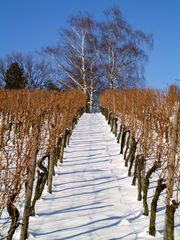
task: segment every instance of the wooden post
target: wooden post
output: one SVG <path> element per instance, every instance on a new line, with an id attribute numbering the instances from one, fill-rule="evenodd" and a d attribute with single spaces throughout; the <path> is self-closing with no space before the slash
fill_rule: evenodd
<path id="1" fill-rule="evenodd" d="M 140 201 L 142 200 L 142 173 L 143 167 L 145 160 L 143 156 L 139 155 L 137 163 L 137 171 L 138 187 L 138 196 L 137 200 Z"/>
<path id="2" fill-rule="evenodd" d="M 134 136 L 132 136 L 131 146 L 130 147 L 129 154 L 127 158 L 127 162 L 129 162 L 128 175 L 129 176 L 131 176 L 131 172 L 133 164 L 134 164 L 136 149 L 137 143 Z"/>
<path id="3" fill-rule="evenodd" d="M 52 183 L 53 179 L 54 167 L 54 162 L 55 164 L 54 157 L 54 148 L 53 148 L 50 153 L 49 163 L 48 172 L 48 187 L 47 192 L 51 194 L 52 194 Z"/>

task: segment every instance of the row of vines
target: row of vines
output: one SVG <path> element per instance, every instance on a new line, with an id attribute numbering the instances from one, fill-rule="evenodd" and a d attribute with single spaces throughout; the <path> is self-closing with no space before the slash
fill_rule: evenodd
<path id="1" fill-rule="evenodd" d="M 132 177 L 132 185 L 137 186 L 137 199 L 143 202 L 144 215 L 150 215 L 149 230 L 150 235 L 155 236 L 156 232 L 156 216 L 159 197 L 164 194 L 165 217 L 164 226 L 164 240 L 174 239 L 174 224 L 175 212 L 180 203 L 180 134 L 180 96 L 179 89 L 175 86 L 171 86 L 166 93 L 155 90 L 149 89 L 115 90 L 109 90 L 100 95 L 100 107 L 102 112 L 105 116 L 111 126 L 113 133 L 117 136 L 117 140 L 120 144 L 120 153 L 124 155 L 124 163 L 128 170 L 128 175 Z M 148 202 L 148 191 L 151 183 L 156 182 L 151 203 Z"/>
<path id="2" fill-rule="evenodd" d="M 52 181 L 55 174 L 55 167 L 58 163 L 63 161 L 63 153 L 64 149 L 69 142 L 70 135 L 78 119 L 86 108 L 86 97 L 84 93 L 80 91 L 57 92 L 53 91 L 27 90 L 0 90 L 0 231 L 3 235 L 0 234 L 1 239 L 11 240 L 16 230 L 21 228 L 20 240 L 24 240 L 28 238 L 28 231 L 29 217 L 35 215 L 35 205 L 37 200 L 40 199 L 44 188 L 47 184 L 47 191 L 52 194 Z M 5 211 L 8 217 L 3 218 Z"/>

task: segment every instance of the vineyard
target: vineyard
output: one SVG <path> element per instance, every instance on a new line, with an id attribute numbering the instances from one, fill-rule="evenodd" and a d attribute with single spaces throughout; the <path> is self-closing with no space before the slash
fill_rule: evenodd
<path id="1" fill-rule="evenodd" d="M 36 202 L 40 197 L 47 182 L 47 192 L 52 193 L 52 184 L 54 172 L 54 167 L 58 161 L 62 162 L 64 149 L 68 143 L 73 128 L 84 110 L 86 103 L 86 96 L 80 91 L 70 91 L 61 93 L 33 90 L 1 90 L 0 93 L 0 178 L 0 216 L 6 208 L 10 219 L 10 226 L 7 235 L 7 239 L 11 239 L 16 229 L 21 224 L 22 228 L 21 235 L 21 239 L 26 239 L 28 227 L 29 217 L 35 215 L 35 206 Z M 18 223 L 20 214 L 17 207 L 20 202 L 24 204 L 24 208 L 22 222 Z M 1 224 L 0 231 L 3 230 L 4 224 Z M 32 196 L 34 188 L 34 195 Z"/>
<path id="2" fill-rule="evenodd" d="M 107 154 L 103 148 L 104 134 L 99 141 L 97 133 L 101 135 L 101 122 L 95 128 L 94 121 L 103 121 L 98 114 L 82 114 L 86 111 L 87 101 L 86 95 L 81 91 L 74 90 L 61 92 L 38 90 L 0 90 L 0 239 L 12 240 L 16 230 L 20 231 L 19 236 L 21 240 L 28 239 L 30 220 L 36 213 L 37 205 L 44 192 L 53 195 L 53 183 L 56 173 L 56 169 L 61 165 L 65 169 L 64 151 L 67 151 L 69 142 L 71 146 L 72 135 L 80 118 L 85 125 L 88 120 L 87 126 L 83 125 L 78 134 L 85 134 L 77 144 L 87 147 L 88 156 L 83 161 L 83 165 L 92 160 L 98 150 L 90 139 L 92 132 L 93 141 L 97 141 L 97 144 L 102 144 L 102 153 Z M 132 180 L 131 185 L 136 189 L 137 197 L 135 195 L 133 201 L 137 200 L 143 204 L 143 215 L 149 220 L 148 234 L 155 236 L 157 232 L 156 225 L 158 203 L 160 198 L 164 205 L 165 210 L 164 217 L 164 240 L 173 240 L 175 224 L 179 221 L 179 212 L 178 207 L 180 203 L 180 140 L 179 136 L 180 116 L 180 102 L 178 89 L 172 85 L 166 93 L 150 89 L 112 90 L 108 90 L 102 93 L 99 100 L 100 109 L 107 121 L 118 145 L 118 153 L 116 157 L 123 156 L 123 164 L 127 169 L 128 181 Z M 83 149 L 73 155 L 75 166 L 77 161 L 77 167 L 82 156 L 78 155 Z M 94 180 L 95 186 L 99 175 L 103 171 L 100 164 Z M 91 170 L 85 168 L 81 176 L 88 175 Z M 72 182 L 76 176 L 73 173 L 73 165 L 71 168 Z M 149 203 L 149 193 L 150 187 L 153 195 Z M 108 154 L 108 161 L 113 162 L 113 157 Z M 111 239 L 102 237 L 97 236 L 92 239 Z M 60 200 L 56 208 L 62 208 Z M 67 173 L 63 173 L 61 178 L 66 177 Z M 78 234 L 73 238 L 81 239 Z M 102 160 L 107 156 L 102 154 Z M 60 237 L 57 239 L 70 239 Z M 109 194 L 108 198 L 114 197 Z M 92 194 L 96 195 L 97 190 Z M 83 204 L 88 204 L 84 200 Z M 112 138 L 108 141 L 113 142 Z"/>
<path id="3" fill-rule="evenodd" d="M 128 166 L 128 176 L 133 175 L 132 185 L 137 185 L 137 197 L 138 201 L 143 201 L 144 215 L 148 216 L 150 212 L 149 234 L 155 237 L 156 231 L 156 225 L 155 225 L 158 200 L 161 192 L 166 191 L 164 204 L 166 205 L 164 239 L 174 239 L 174 214 L 180 203 L 180 198 L 179 194 L 180 186 L 180 144 L 179 129 L 180 119 L 179 115 L 180 109 L 179 94 L 177 88 L 173 86 L 169 88 L 169 89 L 166 95 L 159 91 L 149 89 L 145 90 L 136 90 L 120 91 L 110 90 L 104 93 L 100 97 L 100 106 L 103 113 L 111 126 L 112 131 L 117 137 L 117 139 L 120 144 L 120 153 L 124 155 L 124 163 L 127 168 Z M 153 180 L 157 181 L 155 190 L 149 210 L 148 201 L 147 203 L 149 185 Z"/>

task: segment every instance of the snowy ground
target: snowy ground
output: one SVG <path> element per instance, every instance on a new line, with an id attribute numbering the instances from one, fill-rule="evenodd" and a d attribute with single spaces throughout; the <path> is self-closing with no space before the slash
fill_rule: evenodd
<path id="1" fill-rule="evenodd" d="M 50 240 L 72 239 L 81 240 L 111 240 L 122 239 L 127 240 L 140 239 L 144 240 L 149 239 L 162 239 L 164 215 L 164 206 L 158 206 L 157 225 L 157 236 L 154 238 L 147 235 L 149 218 L 142 215 L 142 202 L 137 202 L 137 192 L 136 187 L 131 186 L 132 177 L 127 177 L 127 168 L 124 167 L 124 162 L 122 157 L 119 153 L 119 146 L 116 142 L 115 137 L 110 133 L 110 129 L 104 118 L 101 114 L 84 114 L 80 120 L 71 138 L 70 145 L 66 148 L 64 156 L 64 163 L 60 165 L 56 168 L 56 175 L 53 182 L 53 194 L 43 193 L 42 199 L 36 204 L 36 216 L 30 218 L 30 223 L 29 230 L 30 234 L 29 239 Z M 176 214 L 176 226 L 175 230 L 176 240 L 180 239 L 180 211 L 178 210 Z M 153 192 L 151 188 L 149 200 Z M 18 232 L 15 237 L 18 239 Z"/>

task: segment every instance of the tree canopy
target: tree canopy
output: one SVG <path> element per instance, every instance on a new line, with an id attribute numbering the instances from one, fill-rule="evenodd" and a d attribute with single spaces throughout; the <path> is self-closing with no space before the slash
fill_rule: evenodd
<path id="1" fill-rule="evenodd" d="M 120 9 L 117 5 L 104 12 L 104 21 L 97 21 L 88 13 L 80 13 L 79 15 L 71 17 L 68 22 L 68 27 L 60 30 L 58 43 L 54 46 L 50 46 L 45 49 L 45 51 L 51 58 L 54 64 L 58 78 L 64 89 L 65 88 L 76 88 L 81 89 L 86 92 L 90 103 L 92 102 L 93 95 L 106 88 L 122 88 L 120 89 L 142 86 L 144 79 L 143 68 L 144 70 L 144 64 L 147 59 L 146 49 L 152 47 L 152 36 L 138 30 L 134 30 L 123 17 Z"/>

